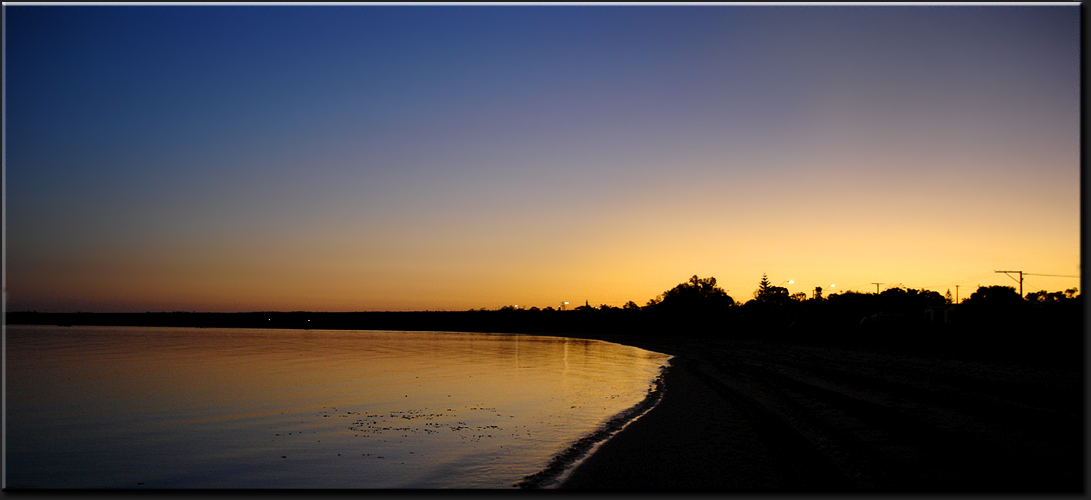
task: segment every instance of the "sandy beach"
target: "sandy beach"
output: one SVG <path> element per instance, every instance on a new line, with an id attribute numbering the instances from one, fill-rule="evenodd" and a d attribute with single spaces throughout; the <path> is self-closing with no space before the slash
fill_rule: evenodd
<path id="1" fill-rule="evenodd" d="M 615 435 L 575 469 L 559 487 L 563 489 L 622 491 L 828 492 L 984 492 L 1083 492 L 1083 382 L 1082 369 L 990 359 L 970 359 L 881 349 L 839 348 L 750 341 L 678 341 L 645 338 L 612 340 L 676 356 L 665 378 L 665 393 L 659 405 Z"/>

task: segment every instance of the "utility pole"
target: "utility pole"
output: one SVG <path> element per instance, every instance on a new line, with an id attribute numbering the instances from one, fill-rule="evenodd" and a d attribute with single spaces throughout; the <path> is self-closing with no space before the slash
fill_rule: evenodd
<path id="1" fill-rule="evenodd" d="M 959 287 L 961 286 L 956 284 L 956 297 L 955 304 L 958 304 L 959 302 Z"/>
<path id="2" fill-rule="evenodd" d="M 879 285 L 884 284 L 882 283 L 875 283 L 873 282 L 872 284 L 876 285 L 876 295 L 880 294 L 879 293 Z"/>
<path id="3" fill-rule="evenodd" d="M 1019 291 L 1020 297 L 1023 297 L 1023 271 L 995 271 L 995 273 L 1003 273 L 1007 274 L 1014 273 L 1019 273 L 1019 284 L 1020 288 Z"/>
<path id="4" fill-rule="evenodd" d="M 1007 274 L 1014 273 L 1019 273 L 1020 295 L 1022 298 L 1023 294 L 1023 278 L 1025 275 L 1034 276 L 1061 277 L 1075 278 L 1079 278 L 1079 276 L 1067 275 L 1040 274 L 1036 273 L 1026 273 L 1022 271 L 994 271 L 997 273 L 1003 273 Z"/>

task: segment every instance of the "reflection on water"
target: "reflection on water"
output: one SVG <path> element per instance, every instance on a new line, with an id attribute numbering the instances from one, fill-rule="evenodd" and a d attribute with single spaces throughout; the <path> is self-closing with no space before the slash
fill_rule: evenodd
<path id="1" fill-rule="evenodd" d="M 7 328 L 7 483 L 8 487 L 92 488 L 508 488 L 523 477 L 543 468 L 551 457 L 613 415 L 642 400 L 666 355 L 599 341 L 536 336 L 466 333 L 107 327 L 46 327 L 12 326 Z"/>

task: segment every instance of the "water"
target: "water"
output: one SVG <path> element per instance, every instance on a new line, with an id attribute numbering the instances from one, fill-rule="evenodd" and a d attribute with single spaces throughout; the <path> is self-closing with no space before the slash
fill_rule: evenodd
<path id="1" fill-rule="evenodd" d="M 645 397 L 667 355 L 600 341 L 539 336 L 466 333 L 116 327 L 64 327 L 8 326 L 6 332 L 6 486 L 52 488 L 506 488 L 545 467 L 553 456 Z"/>

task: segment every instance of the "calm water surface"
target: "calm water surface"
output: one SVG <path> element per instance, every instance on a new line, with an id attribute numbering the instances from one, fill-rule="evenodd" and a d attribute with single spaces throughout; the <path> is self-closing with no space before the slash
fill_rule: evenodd
<path id="1" fill-rule="evenodd" d="M 506 488 L 546 466 L 550 458 L 615 415 L 642 400 L 669 356 L 601 341 L 539 336 L 466 333 L 116 327 L 63 327 L 9 326 L 6 330 L 6 486 L 56 488 Z"/>

